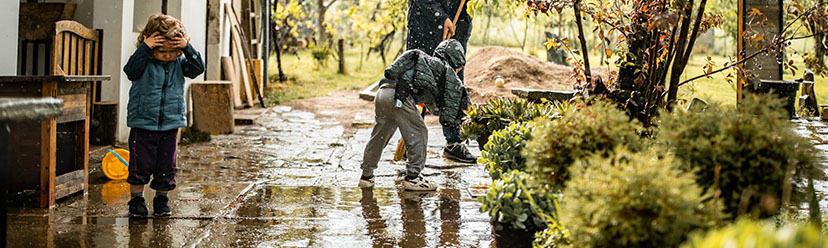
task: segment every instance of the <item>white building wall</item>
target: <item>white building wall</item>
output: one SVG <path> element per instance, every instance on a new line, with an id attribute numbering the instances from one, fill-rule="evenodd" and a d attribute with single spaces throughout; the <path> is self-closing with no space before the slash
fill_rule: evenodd
<path id="1" fill-rule="evenodd" d="M 104 29 L 103 60 L 102 71 L 104 75 L 111 75 L 111 80 L 102 84 L 102 91 L 101 95 L 102 101 L 118 101 L 118 126 L 116 135 L 119 142 L 126 142 L 128 137 L 129 130 L 126 126 L 126 110 L 128 99 L 128 93 L 131 83 L 123 72 L 122 69 L 129 57 L 135 49 L 136 37 L 133 31 L 134 0 L 99 0 L 94 2 L 94 16 L 93 25 L 95 29 Z"/>
<path id="2" fill-rule="evenodd" d="M 18 42 L 19 6 L 19 1 L 0 1 L 0 24 L 0 31 L 3 35 L 0 35 L 0 58 L 16 58 L 14 59 L 6 59 L 0 60 L 0 75 L 7 76 L 17 75 Z"/>

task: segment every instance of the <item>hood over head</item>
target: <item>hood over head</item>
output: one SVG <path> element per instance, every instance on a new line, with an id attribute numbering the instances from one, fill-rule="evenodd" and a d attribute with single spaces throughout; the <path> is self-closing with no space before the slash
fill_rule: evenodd
<path id="1" fill-rule="evenodd" d="M 464 67 L 466 62 L 465 59 L 465 52 L 463 47 L 460 42 L 454 39 L 450 39 L 441 42 L 436 48 L 434 52 L 434 56 L 448 63 L 451 67 L 455 69 Z"/>

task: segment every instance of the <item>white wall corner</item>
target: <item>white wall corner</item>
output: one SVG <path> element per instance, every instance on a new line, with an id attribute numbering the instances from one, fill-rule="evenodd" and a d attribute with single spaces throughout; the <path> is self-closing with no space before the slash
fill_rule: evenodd
<path id="1" fill-rule="evenodd" d="M 0 75 L 7 76 L 17 75 L 18 51 L 19 47 L 18 43 L 19 9 L 20 2 L 16 1 L 3 1 L 0 5 L 0 23 L 4 23 L 1 28 L 3 35 L 0 36 L 0 58 L 15 58 L 0 60 Z"/>

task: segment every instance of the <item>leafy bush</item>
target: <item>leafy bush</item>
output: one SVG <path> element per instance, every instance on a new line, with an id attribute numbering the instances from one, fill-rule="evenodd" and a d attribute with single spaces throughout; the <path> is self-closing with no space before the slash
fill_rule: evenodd
<path id="1" fill-rule="evenodd" d="M 464 139 L 476 139 L 482 147 L 488 138 L 494 131 L 503 129 L 511 123 L 529 121 L 541 116 L 551 118 L 558 116 L 565 111 L 574 111 L 574 106 L 567 103 L 551 103 L 547 102 L 539 103 L 535 103 L 529 102 L 523 99 L 492 99 L 483 105 L 473 105 L 466 112 L 466 119 L 461 126 L 461 134 Z"/>
<path id="2" fill-rule="evenodd" d="M 718 189 L 725 205 L 725 212 L 736 218 L 738 213 L 750 213 L 756 217 L 768 217 L 777 213 L 780 208 L 785 182 L 786 172 L 790 169 L 795 169 L 794 179 L 801 179 L 817 171 L 813 146 L 805 139 L 794 133 L 779 100 L 752 96 L 746 98 L 738 108 L 710 106 L 707 111 L 699 113 L 690 113 L 679 111 L 671 115 L 663 115 L 663 122 L 659 136 L 659 143 L 666 145 L 681 162 L 681 168 L 697 173 L 697 183 L 707 191 L 715 185 L 716 166 L 721 166 L 718 184 Z M 744 193 L 748 200 L 741 204 Z"/>
<path id="3" fill-rule="evenodd" d="M 482 155 L 477 162 L 484 165 L 492 179 L 499 179 L 503 173 L 513 170 L 525 171 L 525 158 L 521 155 L 521 151 L 525 146 L 526 142 L 531 138 L 531 133 L 534 128 L 534 122 L 528 122 L 524 123 L 513 123 L 502 130 L 496 131 L 489 136 L 488 141 L 481 152 Z"/>
<path id="4" fill-rule="evenodd" d="M 527 160 L 527 171 L 535 176 L 541 183 L 549 185 L 555 188 L 562 188 L 569 179 L 568 169 L 572 163 L 578 159 L 589 156 L 594 153 L 608 155 L 617 145 L 625 145 L 636 151 L 642 147 L 642 142 L 637 133 L 638 125 L 637 121 L 631 121 L 628 116 L 611 104 L 603 102 L 598 102 L 592 105 L 574 112 L 566 112 L 561 118 L 549 121 L 545 120 L 538 121 L 535 130 L 532 134 L 532 140 L 528 142 L 523 152 Z"/>
<path id="5" fill-rule="evenodd" d="M 499 179 L 495 180 L 489 188 L 486 196 L 477 198 L 482 204 L 480 212 L 488 212 L 492 222 L 498 222 L 513 229 L 530 231 L 541 230 L 546 227 L 547 218 L 555 218 L 557 199 L 557 195 L 546 193 L 550 190 L 543 190 L 531 182 L 528 175 L 515 169 L 506 173 Z"/>
<path id="6" fill-rule="evenodd" d="M 691 239 L 682 245 L 683 248 L 707 247 L 745 247 L 764 248 L 787 247 L 828 247 L 828 237 L 821 234 L 818 228 L 804 223 L 792 224 L 777 228 L 775 224 L 771 222 L 758 222 L 745 219 L 741 219 L 733 224 L 721 229 L 711 231 L 705 234 L 699 233 L 692 235 Z"/>
<path id="7" fill-rule="evenodd" d="M 569 232 L 562 226 L 555 223 L 550 223 L 547 228 L 540 232 L 535 232 L 535 239 L 532 245 L 533 248 L 547 248 L 566 247 L 572 243 L 569 239 Z"/>
<path id="8" fill-rule="evenodd" d="M 332 52 L 326 47 L 316 47 L 312 48 L 311 53 L 312 57 L 317 64 L 317 65 L 322 66 L 327 66 L 327 63 L 328 59 L 332 54 Z"/>
<path id="9" fill-rule="evenodd" d="M 698 228 L 710 226 L 714 220 L 714 208 L 702 204 L 703 196 L 692 175 L 675 168 L 676 163 L 671 156 L 660 157 L 657 152 L 634 153 L 619 146 L 609 158 L 597 154 L 575 163 L 572 178 L 564 192 L 565 200 L 562 205 L 561 214 L 561 222 L 569 229 L 572 242 L 576 247 L 675 247 L 685 240 L 687 233 Z"/>

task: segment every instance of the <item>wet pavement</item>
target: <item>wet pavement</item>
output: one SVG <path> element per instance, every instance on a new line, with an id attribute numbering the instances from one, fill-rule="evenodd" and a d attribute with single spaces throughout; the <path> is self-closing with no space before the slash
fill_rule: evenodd
<path id="1" fill-rule="evenodd" d="M 398 180 L 405 167 L 403 163 L 390 160 L 399 137 L 394 137 L 384 151 L 383 158 L 376 172 L 376 186 L 371 190 L 361 190 L 357 186 L 363 149 L 370 135 L 370 128 L 348 130 L 334 120 L 316 117 L 313 113 L 278 106 L 267 109 L 247 110 L 259 116 L 253 125 L 237 126 L 235 134 L 214 136 L 211 142 L 179 146 L 177 189 L 170 192 L 172 216 L 167 218 L 129 219 L 127 206 L 129 185 L 125 181 L 110 181 L 99 171 L 101 151 L 90 154 L 90 183 L 87 195 L 77 195 L 61 201 L 52 209 L 10 208 L 8 247 L 490 247 L 492 240 L 488 216 L 480 211 L 475 196 L 485 194 L 481 186 L 492 183 L 482 166 L 455 163 L 442 158 L 442 147 L 445 143 L 439 126 L 429 127 L 428 158 L 423 173 L 440 186 L 437 192 L 418 193 L 402 191 Z M 150 206 L 154 192 L 147 188 L 145 195 Z M 478 156 L 478 149 L 470 149 Z"/>

